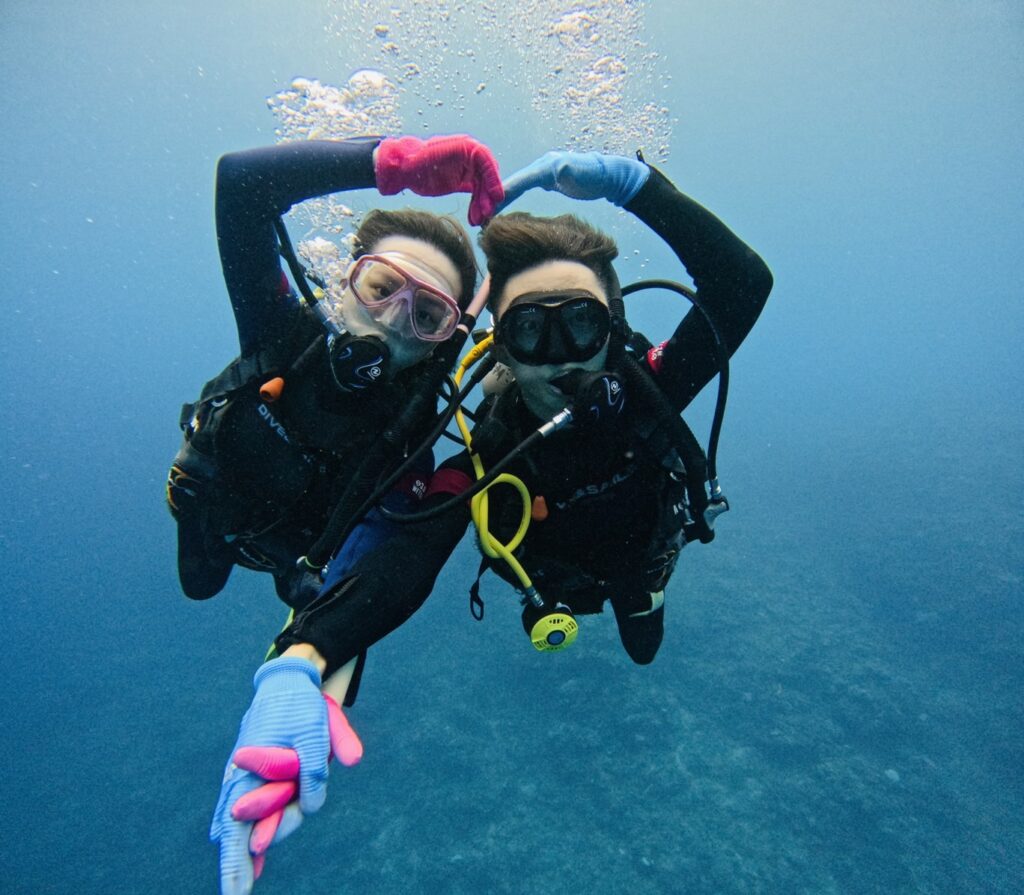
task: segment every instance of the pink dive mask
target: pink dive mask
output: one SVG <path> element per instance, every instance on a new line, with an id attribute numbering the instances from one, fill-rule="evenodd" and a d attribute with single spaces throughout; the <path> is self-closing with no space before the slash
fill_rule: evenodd
<path id="1" fill-rule="evenodd" d="M 430 342 L 444 341 L 454 333 L 461 317 L 461 312 L 455 299 L 439 289 L 417 278 L 383 256 L 368 254 L 356 259 L 350 274 L 349 281 L 356 299 L 375 319 L 387 308 L 397 302 L 403 302 L 413 332 L 418 339 Z"/>

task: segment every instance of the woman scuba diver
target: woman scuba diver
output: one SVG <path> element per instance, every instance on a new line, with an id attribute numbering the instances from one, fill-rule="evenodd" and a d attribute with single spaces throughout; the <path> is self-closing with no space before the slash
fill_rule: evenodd
<path id="1" fill-rule="evenodd" d="M 696 285 L 695 304 L 666 342 L 654 347 L 628 328 L 613 260 L 618 252 L 612 240 L 574 216 L 497 215 L 480 237 L 489 268 L 494 354 L 510 373 L 511 384 L 485 400 L 471 432 L 462 424 L 467 450 L 444 462 L 434 475 L 415 515 L 340 572 L 329 570 L 324 590 L 276 639 L 279 655 L 257 671 L 255 699 L 242 725 L 210 833 L 241 874 L 262 867 L 266 848 L 322 804 L 329 755 L 351 761 L 354 737 L 339 710 L 321 695 L 359 653 L 400 625 L 424 603 L 441 568 L 473 519 L 486 564 L 507 576 L 523 595 L 523 624 L 537 649 L 555 650 L 571 642 L 579 629 L 574 615 L 599 612 L 609 601 L 627 654 L 640 665 L 652 661 L 662 641 L 665 585 L 687 540 L 710 541 L 713 516 L 726 507 L 713 469 L 677 416 L 726 365 L 757 319 L 772 287 L 772 277 L 765 263 L 719 220 L 642 160 L 553 151 L 505 181 L 506 205 L 531 188 L 554 190 L 579 200 L 606 199 L 634 214 L 670 245 Z M 479 617 L 483 606 L 473 590 L 470 605 Z M 287 782 L 282 789 L 260 785 L 267 780 Z M 395 558 L 401 557 L 402 575 L 394 575 Z"/>
<path id="2" fill-rule="evenodd" d="M 453 218 L 416 210 L 369 212 L 359 226 L 340 301 L 341 321 L 325 309 L 328 302 L 309 289 L 280 217 L 299 201 L 345 190 L 375 187 L 386 196 L 408 189 L 425 196 L 472 192 L 469 221 L 479 225 L 491 215 L 502 194 L 497 165 L 487 147 L 464 135 L 423 140 L 411 137 L 298 142 L 227 154 L 218 163 L 216 183 L 216 227 L 223 272 L 238 329 L 241 356 L 205 386 L 197 403 L 184 406 L 181 418 L 184 440 L 168 474 L 166 497 L 178 525 L 178 569 L 183 592 L 192 599 L 207 599 L 222 590 L 234 565 L 272 573 L 279 597 L 296 608 L 314 598 L 320 581 L 309 565 L 296 566 L 328 523 L 332 511 L 360 477 L 375 481 L 411 441 L 418 441 L 433 423 L 436 388 L 454 362 L 462 339 L 453 337 L 473 324 L 469 309 L 477 269 L 468 235 Z M 416 482 L 427 471 L 420 467 L 396 486 L 392 505 L 408 508 L 417 497 Z M 296 297 L 282 269 L 282 254 L 305 301 Z"/>

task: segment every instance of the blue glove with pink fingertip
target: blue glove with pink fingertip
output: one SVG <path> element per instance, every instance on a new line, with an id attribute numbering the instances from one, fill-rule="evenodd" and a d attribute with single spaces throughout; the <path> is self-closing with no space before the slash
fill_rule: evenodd
<path id="1" fill-rule="evenodd" d="M 303 658 L 283 657 L 266 662 L 254 675 L 256 695 L 244 717 L 224 778 L 209 837 L 220 845 L 220 875 L 222 895 L 248 895 L 263 869 L 266 849 L 298 828 L 303 816 L 318 811 L 326 797 L 327 766 L 332 753 L 347 767 L 356 764 L 362 756 L 362 745 L 335 700 L 320 692 L 320 674 L 314 664 Z"/>

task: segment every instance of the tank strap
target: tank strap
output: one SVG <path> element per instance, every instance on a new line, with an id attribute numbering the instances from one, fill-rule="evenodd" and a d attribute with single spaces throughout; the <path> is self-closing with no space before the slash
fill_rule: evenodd
<path id="1" fill-rule="evenodd" d="M 287 334 L 256 352 L 237 357 L 223 370 L 204 385 L 197 403 L 201 403 L 211 398 L 229 394 L 257 380 L 262 381 L 286 371 L 292 364 L 323 333 L 320 325 L 303 306 L 298 311 Z"/>
<path id="2" fill-rule="evenodd" d="M 236 391 L 255 379 L 267 376 L 273 369 L 274 352 L 268 349 L 236 358 L 222 371 L 203 386 L 198 404 L 211 398 Z"/>

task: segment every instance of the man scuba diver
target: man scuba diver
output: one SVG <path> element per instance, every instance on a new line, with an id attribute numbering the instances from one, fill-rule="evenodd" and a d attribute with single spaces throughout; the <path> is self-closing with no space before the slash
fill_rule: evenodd
<path id="1" fill-rule="evenodd" d="M 611 239 L 570 214 L 550 219 L 515 213 L 494 217 L 481 236 L 490 278 L 489 305 L 494 318 L 493 353 L 507 369 L 506 387 L 484 400 L 472 432 L 462 426 L 468 449 L 448 460 L 433 474 L 426 495 L 402 526 L 341 569 L 329 568 L 324 589 L 277 637 L 279 655 L 257 671 L 255 699 L 246 715 L 215 814 L 212 835 L 245 875 L 247 859 L 261 868 L 267 847 L 290 832 L 324 801 L 328 758 L 350 761 L 355 737 L 323 694 L 367 647 L 397 628 L 420 607 L 472 518 L 486 563 L 511 581 L 523 594 L 523 624 L 537 649 L 554 650 L 571 643 L 579 629 L 574 615 L 599 612 L 610 601 L 625 650 L 640 665 L 654 660 L 663 636 L 664 590 L 683 546 L 690 540 L 711 541 L 714 515 L 726 507 L 714 470 L 678 415 L 727 362 L 754 325 L 772 288 L 772 275 L 762 260 L 720 221 L 643 161 L 588 153 L 551 152 L 505 181 L 505 206 L 535 186 L 585 200 L 604 198 L 634 214 L 667 242 L 694 281 L 694 306 L 667 341 L 656 347 L 628 329 L 613 261 L 618 251 Z M 471 591 L 473 614 L 482 616 L 482 601 Z M 394 575 L 395 557 L 401 557 L 402 575 Z"/>
<path id="2" fill-rule="evenodd" d="M 216 227 L 223 272 L 238 329 L 241 356 L 205 386 L 197 403 L 185 405 L 180 421 L 185 437 L 168 475 L 166 497 L 178 526 L 178 569 L 183 592 L 192 599 L 207 599 L 222 590 L 235 564 L 274 575 L 278 596 L 296 608 L 314 598 L 321 582 L 308 566 L 295 564 L 313 545 L 368 454 L 388 432 L 399 455 L 408 441 L 419 441 L 433 422 L 438 374 L 444 375 L 455 359 L 457 348 L 430 369 L 430 354 L 453 336 L 474 292 L 476 267 L 469 237 L 453 218 L 416 210 L 370 211 L 359 225 L 341 299 L 341 320 L 327 310 L 327 300 L 312 293 L 300 302 L 282 271 L 281 256 L 287 257 L 298 288 L 309 290 L 280 218 L 298 201 L 345 190 L 376 187 L 386 196 L 408 189 L 425 196 L 472 192 L 469 219 L 475 225 L 490 217 L 502 194 L 497 164 L 486 147 L 467 136 L 420 138 L 410 137 L 298 142 L 227 154 L 218 163 L 216 183 Z M 422 466 L 397 484 L 389 502 L 409 508 L 422 492 Z M 417 388 L 424 393 L 397 430 L 396 426 Z M 380 473 L 394 458 L 387 457 L 372 470 Z"/>

